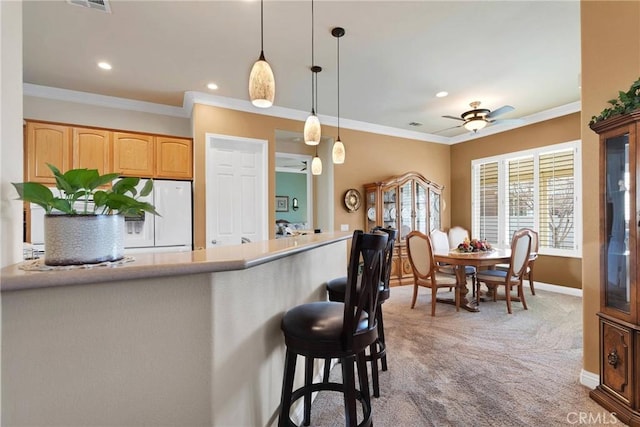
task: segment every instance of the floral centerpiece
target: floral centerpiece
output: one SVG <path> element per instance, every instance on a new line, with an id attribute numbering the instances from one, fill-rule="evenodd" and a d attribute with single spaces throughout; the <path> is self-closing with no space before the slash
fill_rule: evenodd
<path id="1" fill-rule="evenodd" d="M 491 244 L 485 240 L 471 239 L 465 238 L 465 240 L 458 245 L 457 250 L 459 252 L 469 253 L 474 252 L 486 252 L 492 250 Z"/>

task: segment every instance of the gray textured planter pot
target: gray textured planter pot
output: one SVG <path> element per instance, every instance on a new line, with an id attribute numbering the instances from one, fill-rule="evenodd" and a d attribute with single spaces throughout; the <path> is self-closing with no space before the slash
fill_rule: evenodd
<path id="1" fill-rule="evenodd" d="M 44 225 L 45 235 L 45 264 L 54 266 L 90 264 L 118 260 L 124 258 L 124 236 L 125 228 L 124 215 L 51 215 L 45 215 Z"/>

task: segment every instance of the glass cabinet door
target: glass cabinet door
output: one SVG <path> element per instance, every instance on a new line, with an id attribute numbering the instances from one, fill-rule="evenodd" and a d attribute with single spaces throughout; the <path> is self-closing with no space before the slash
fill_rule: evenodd
<path id="1" fill-rule="evenodd" d="M 428 212 L 427 205 L 428 201 L 426 188 L 420 184 L 416 182 L 415 189 L 416 192 L 415 196 L 415 200 L 416 230 L 428 235 L 430 231 L 427 226 L 428 224 Z"/>
<path id="2" fill-rule="evenodd" d="M 413 230 L 412 217 L 413 210 L 412 201 L 412 181 L 408 181 L 400 186 L 400 226 L 399 230 L 400 238 L 403 239 Z"/>
<path id="3" fill-rule="evenodd" d="M 429 199 L 430 205 L 429 209 L 430 231 L 436 229 L 441 230 L 441 198 L 440 194 L 430 189 L 429 192 Z"/>
<path id="4" fill-rule="evenodd" d="M 389 188 L 383 188 L 382 194 L 383 196 L 383 213 L 382 211 L 383 219 L 383 226 L 386 228 L 392 228 L 397 229 L 397 202 L 396 187 L 391 187 Z"/>
<path id="5" fill-rule="evenodd" d="M 376 192 L 374 188 L 370 190 L 366 190 L 365 199 L 365 206 L 367 218 L 367 225 L 366 229 L 369 230 L 376 226 Z"/>
<path id="6" fill-rule="evenodd" d="M 632 211 L 629 188 L 631 183 L 630 170 L 629 135 L 625 134 L 610 138 L 605 141 L 605 191 L 604 198 L 605 210 L 604 214 L 606 227 L 605 232 L 605 262 L 604 273 L 606 278 L 605 297 L 605 304 L 609 307 L 628 313 L 630 309 L 630 249 L 629 244 L 630 220 L 634 220 L 632 226 L 635 226 L 635 207 Z"/>

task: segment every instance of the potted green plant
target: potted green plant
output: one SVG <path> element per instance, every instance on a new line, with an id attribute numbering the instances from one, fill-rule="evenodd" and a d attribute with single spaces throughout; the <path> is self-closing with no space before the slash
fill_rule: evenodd
<path id="1" fill-rule="evenodd" d="M 87 264 L 118 260 L 124 258 L 124 215 L 139 215 L 145 212 L 157 215 L 154 205 L 138 199 L 150 194 L 153 188 L 153 180 L 148 180 L 139 193 L 136 188 L 141 178 L 126 177 L 118 180 L 119 174 L 113 173 L 102 175 L 95 169 L 72 169 L 63 173 L 53 165 L 48 164 L 56 180 L 57 195 L 43 184 L 33 182 L 13 183 L 21 200 L 41 206 L 45 211 L 45 265 L 68 265 Z"/>
<path id="2" fill-rule="evenodd" d="M 632 84 L 627 92 L 619 91 L 618 94 L 618 98 L 609 100 L 610 107 L 605 108 L 598 116 L 593 116 L 588 124 L 592 126 L 611 117 L 618 116 L 630 113 L 640 109 L 640 78 L 632 83 Z"/>

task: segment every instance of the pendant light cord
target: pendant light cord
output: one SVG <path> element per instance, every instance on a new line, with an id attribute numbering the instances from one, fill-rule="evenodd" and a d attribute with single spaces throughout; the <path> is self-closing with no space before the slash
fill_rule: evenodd
<path id="1" fill-rule="evenodd" d="M 340 42 L 339 44 L 340 37 L 337 37 L 337 116 L 338 114 L 337 121 L 337 139 L 340 140 Z"/>
<path id="2" fill-rule="evenodd" d="M 263 0 L 261 0 L 261 51 L 262 53 L 264 49 L 263 48 L 264 43 L 263 40 Z M 263 57 L 263 52 L 262 55 Z"/>
<path id="3" fill-rule="evenodd" d="M 312 73 L 312 83 L 311 87 L 312 97 L 312 108 L 311 113 L 315 115 L 315 108 L 316 104 L 315 99 L 315 89 L 316 85 L 317 73 L 313 70 L 315 65 L 314 56 L 314 2 L 315 1 L 311 0 L 311 14 L 312 18 L 311 33 L 311 57 L 312 67 L 311 65 Z"/>

